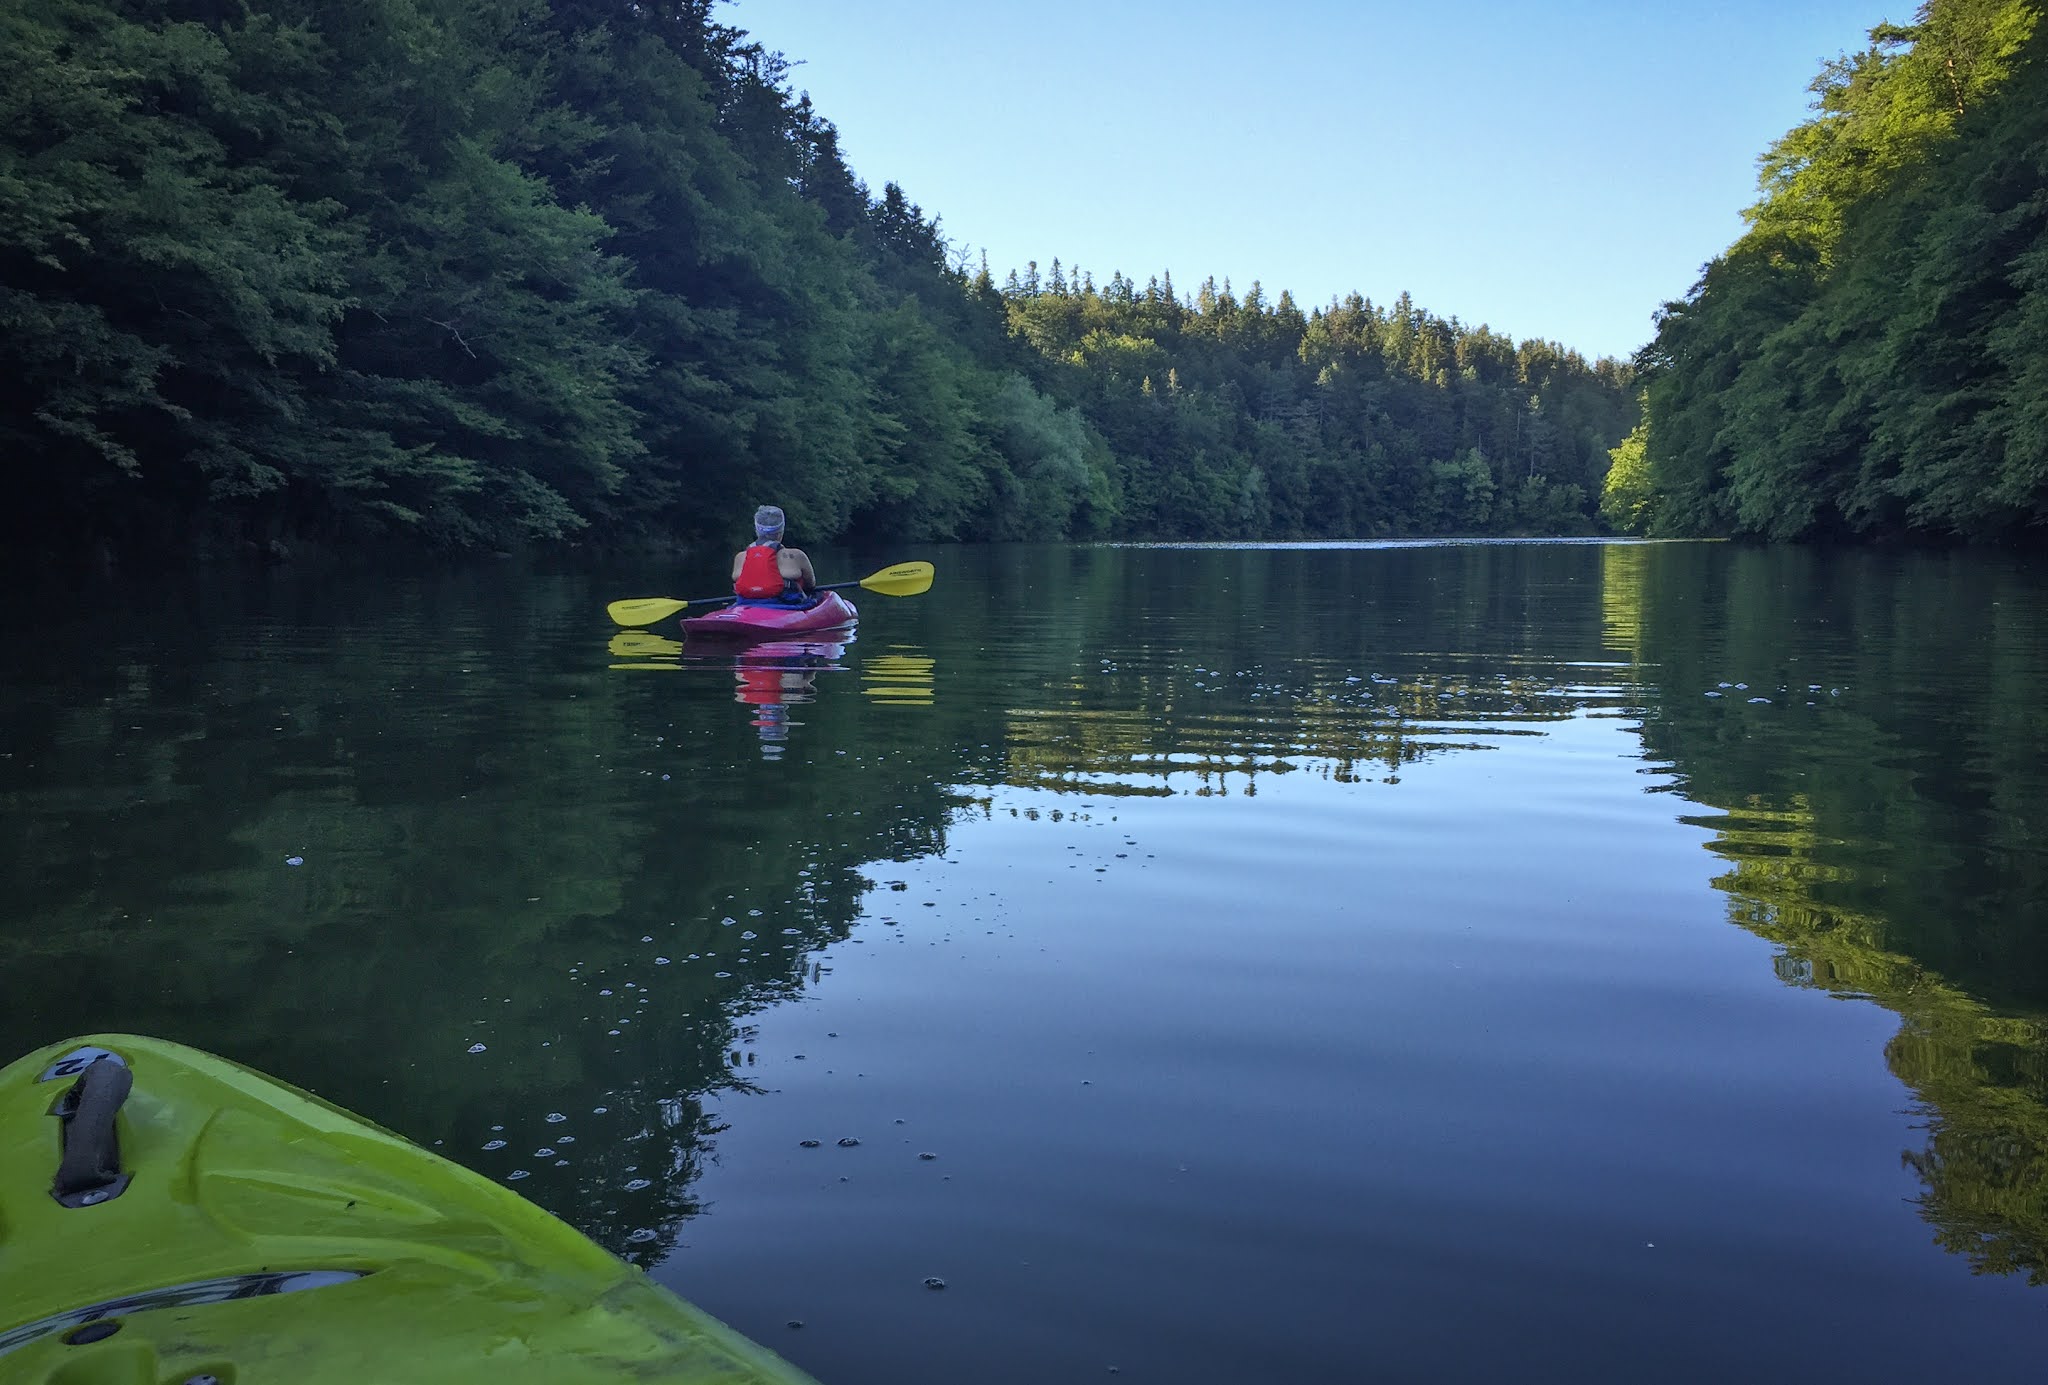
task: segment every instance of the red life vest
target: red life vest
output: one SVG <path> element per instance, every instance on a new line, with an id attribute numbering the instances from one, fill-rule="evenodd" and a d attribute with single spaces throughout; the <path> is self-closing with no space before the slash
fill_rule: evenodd
<path id="1" fill-rule="evenodd" d="M 758 599 L 774 599 L 784 595 L 787 584 L 778 567 L 779 544 L 753 544 L 745 550 L 742 565 L 734 584 L 735 593 L 740 597 Z"/>

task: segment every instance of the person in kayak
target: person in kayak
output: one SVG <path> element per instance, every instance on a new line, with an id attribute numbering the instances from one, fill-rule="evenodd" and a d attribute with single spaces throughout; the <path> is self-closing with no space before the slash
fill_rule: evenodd
<path id="1" fill-rule="evenodd" d="M 760 506 L 754 515 L 755 541 L 734 556 L 732 576 L 736 596 L 745 601 L 772 601 L 798 607 L 808 607 L 818 600 L 813 566 L 804 551 L 784 546 L 785 515 L 780 507 Z"/>

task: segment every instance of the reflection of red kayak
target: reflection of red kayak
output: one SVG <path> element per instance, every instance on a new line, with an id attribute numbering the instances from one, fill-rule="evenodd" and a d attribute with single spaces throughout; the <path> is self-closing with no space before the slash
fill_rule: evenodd
<path id="1" fill-rule="evenodd" d="M 853 637 L 850 631 L 841 630 L 828 633 L 815 640 L 780 640 L 752 644 L 733 654 L 739 666 L 779 666 L 837 670 Z"/>
<path id="2" fill-rule="evenodd" d="M 803 609 L 771 602 L 755 603 L 738 602 L 701 616 L 682 618 L 681 625 L 687 635 L 742 640 L 774 639 L 796 633 L 840 629 L 857 621 L 857 609 L 836 592 L 826 592 L 817 604 Z"/>
<path id="3" fill-rule="evenodd" d="M 736 686 L 735 698 L 738 702 L 758 706 L 780 706 L 793 703 L 808 703 L 814 699 L 814 671 L 785 669 L 780 667 L 750 667 L 743 664 L 735 670 Z"/>

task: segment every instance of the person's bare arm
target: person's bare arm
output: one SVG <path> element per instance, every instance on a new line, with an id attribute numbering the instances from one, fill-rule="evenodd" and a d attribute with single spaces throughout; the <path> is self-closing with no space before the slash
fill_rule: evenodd
<path id="1" fill-rule="evenodd" d="M 816 589 L 815 573 L 808 557 L 802 550 L 785 548 L 780 552 L 778 565 L 784 576 L 798 581 L 805 590 Z"/>
<path id="2" fill-rule="evenodd" d="M 732 564 L 731 580 L 737 582 L 744 564 L 745 554 L 744 550 L 735 554 Z"/>

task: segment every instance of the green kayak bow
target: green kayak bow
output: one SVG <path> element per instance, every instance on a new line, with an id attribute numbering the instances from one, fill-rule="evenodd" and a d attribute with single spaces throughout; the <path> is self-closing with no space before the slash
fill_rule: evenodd
<path id="1" fill-rule="evenodd" d="M 102 1034 L 48 1047 L 0 1069 L 0 1380 L 10 1385 L 122 1385 L 214 1381 L 224 1385 L 469 1385 L 615 1385 L 621 1381 L 788 1385 L 810 1378 L 684 1301 L 514 1192 L 312 1096 L 227 1061 L 171 1042 Z"/>

